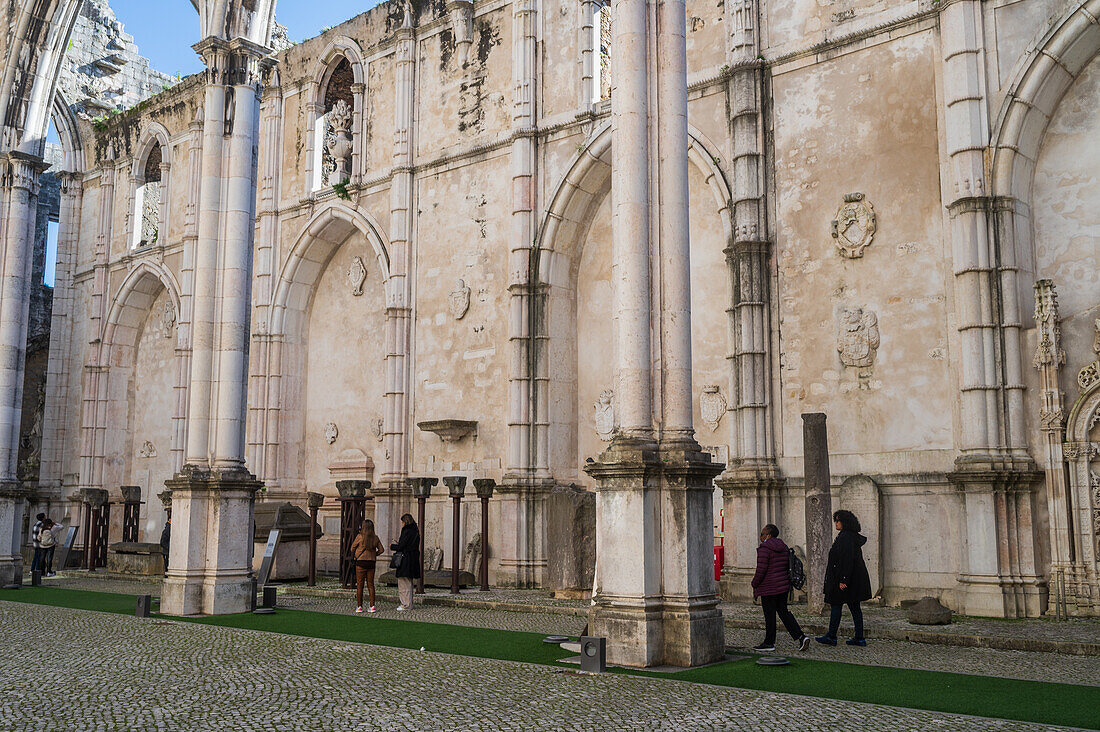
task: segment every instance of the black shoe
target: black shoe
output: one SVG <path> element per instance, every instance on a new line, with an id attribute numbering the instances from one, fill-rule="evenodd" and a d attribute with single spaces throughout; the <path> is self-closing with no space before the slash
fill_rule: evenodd
<path id="1" fill-rule="evenodd" d="M 837 646 L 837 639 L 827 635 L 823 635 L 815 638 L 816 641 L 821 644 L 831 646 Z"/>
<path id="2" fill-rule="evenodd" d="M 810 639 L 808 635 L 803 635 L 799 642 L 798 650 L 801 652 L 805 652 L 810 644 Z"/>
<path id="3" fill-rule="evenodd" d="M 866 640 L 862 638 L 853 638 L 846 641 L 846 645 L 863 647 L 867 646 Z"/>
<path id="4" fill-rule="evenodd" d="M 753 647 L 752 651 L 761 652 L 774 652 L 776 647 L 772 644 L 762 643 Z"/>

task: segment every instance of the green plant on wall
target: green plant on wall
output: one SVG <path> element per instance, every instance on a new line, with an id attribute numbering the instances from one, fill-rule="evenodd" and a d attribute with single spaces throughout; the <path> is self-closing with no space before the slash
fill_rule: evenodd
<path id="1" fill-rule="evenodd" d="M 347 189 L 347 185 L 345 181 L 339 183 L 333 184 L 332 188 L 338 198 L 348 201 L 351 201 L 351 196 Z"/>

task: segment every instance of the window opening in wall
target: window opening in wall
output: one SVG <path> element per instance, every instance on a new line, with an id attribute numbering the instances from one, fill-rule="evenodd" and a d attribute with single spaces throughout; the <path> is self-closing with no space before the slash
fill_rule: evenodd
<path id="1" fill-rule="evenodd" d="M 596 3 L 594 13 L 592 26 L 593 30 L 592 48 L 595 55 L 593 89 L 594 103 L 609 99 L 611 95 L 611 41 L 612 37 L 611 18 L 611 7 L 609 3 Z"/>
<path id="2" fill-rule="evenodd" d="M 161 177 L 162 150 L 158 142 L 152 148 L 146 160 L 143 178 L 144 182 L 139 191 L 139 203 L 138 212 L 140 216 L 140 226 L 138 247 L 150 246 L 156 244 L 160 234 L 162 202 Z"/>
<path id="3" fill-rule="evenodd" d="M 47 221 L 47 231 L 45 261 L 43 284 L 49 287 L 53 287 L 55 282 L 59 223 L 54 221 Z"/>
<path id="4" fill-rule="evenodd" d="M 323 114 L 318 123 L 320 162 L 320 174 L 318 187 L 334 186 L 345 183 L 350 179 L 351 157 L 353 146 L 352 126 L 354 105 L 352 86 L 354 82 L 354 72 L 347 58 L 342 58 L 333 69 L 326 87 L 323 103 Z"/>

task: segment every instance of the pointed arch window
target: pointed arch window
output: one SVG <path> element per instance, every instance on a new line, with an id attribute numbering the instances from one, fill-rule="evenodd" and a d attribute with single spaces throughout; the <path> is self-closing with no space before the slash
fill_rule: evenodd
<path id="1" fill-rule="evenodd" d="M 314 161 L 314 190 L 321 189 L 347 183 L 352 177 L 355 137 L 353 129 L 357 109 L 355 90 L 357 86 L 353 67 L 346 57 L 341 56 L 331 69 L 321 97 L 320 112 L 315 128 Z"/>
<path id="2" fill-rule="evenodd" d="M 168 166 L 161 143 L 158 139 L 153 143 L 145 157 L 136 167 L 134 205 L 133 248 L 142 248 L 164 243 L 166 232 L 167 202 L 167 176 Z"/>

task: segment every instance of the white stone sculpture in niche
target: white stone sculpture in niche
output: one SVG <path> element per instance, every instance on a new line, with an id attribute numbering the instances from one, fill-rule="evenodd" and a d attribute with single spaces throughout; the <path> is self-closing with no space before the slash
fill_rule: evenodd
<path id="1" fill-rule="evenodd" d="M 872 242 L 877 226 L 876 215 L 871 204 L 862 193 L 852 193 L 844 195 L 844 201 L 838 210 L 836 217 L 831 223 L 833 237 L 840 254 L 848 258 L 861 258 L 864 251 Z"/>
<path id="2" fill-rule="evenodd" d="M 332 422 L 328 422 L 324 428 L 324 435 L 325 439 L 328 444 L 333 444 L 337 439 L 339 432 L 337 425 Z"/>
<path id="3" fill-rule="evenodd" d="M 159 238 L 161 200 L 160 181 L 147 182 L 143 187 L 140 238 L 140 246 L 146 246 L 156 244 Z"/>
<path id="4" fill-rule="evenodd" d="M 613 437 L 615 429 L 614 390 L 606 389 L 601 392 L 598 401 L 594 404 L 595 414 L 595 424 L 597 435 L 604 441 L 610 441 Z"/>
<path id="5" fill-rule="evenodd" d="M 155 446 L 150 440 L 145 440 L 142 445 L 139 451 L 139 455 L 143 458 L 152 458 L 157 457 L 157 451 Z"/>
<path id="6" fill-rule="evenodd" d="M 363 286 L 367 275 L 367 271 L 362 257 L 355 256 L 350 264 L 347 275 L 348 280 L 352 287 L 352 296 L 360 296 L 363 294 Z"/>
<path id="7" fill-rule="evenodd" d="M 451 291 L 449 295 L 449 312 L 455 320 L 460 320 L 467 314 L 470 304 L 471 289 L 465 284 L 464 280 L 459 279 L 455 290 Z"/>
<path id="8" fill-rule="evenodd" d="M 712 430 L 716 430 L 727 408 L 727 401 L 722 394 L 718 385 L 704 385 L 699 399 L 701 416 L 704 423 Z"/>
<path id="9" fill-rule="evenodd" d="M 334 185 L 345 183 L 349 180 L 349 161 L 353 146 L 351 131 L 352 119 L 352 111 L 350 105 L 344 99 L 338 99 L 333 105 L 327 116 L 328 128 L 325 138 L 325 150 L 331 157 L 333 169 L 328 176 L 328 185 Z"/>
<path id="10" fill-rule="evenodd" d="M 175 329 L 177 320 L 175 308 L 171 302 L 165 302 L 163 308 L 161 316 L 162 336 L 167 339 L 172 338 L 175 334 Z"/>
<path id="11" fill-rule="evenodd" d="M 860 369 L 860 376 L 869 376 L 869 369 L 873 366 L 880 340 L 877 317 L 873 311 L 856 308 L 844 308 L 841 312 L 837 347 L 842 363 L 846 366 Z"/>

